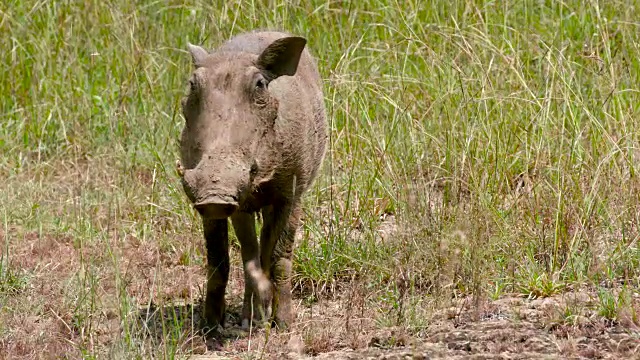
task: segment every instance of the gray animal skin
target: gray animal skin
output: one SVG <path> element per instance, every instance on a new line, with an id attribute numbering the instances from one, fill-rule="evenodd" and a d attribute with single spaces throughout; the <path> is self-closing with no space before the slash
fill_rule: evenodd
<path id="1" fill-rule="evenodd" d="M 207 324 L 224 326 L 225 294 L 229 271 L 228 219 L 230 219 L 240 243 L 245 277 L 245 289 L 241 323 L 246 329 L 253 315 L 268 316 L 271 309 L 271 322 L 283 329 L 292 323 L 291 294 L 292 253 L 295 235 L 300 222 L 302 196 L 314 180 L 325 154 L 327 139 L 326 119 L 321 80 L 315 61 L 305 47 L 306 39 L 279 32 L 252 32 L 236 36 L 211 53 L 196 45 L 187 45 L 193 61 L 193 70 L 189 83 L 189 93 L 181 100 L 185 122 L 180 141 L 180 159 L 176 165 L 186 194 L 202 217 L 207 253 L 208 276 L 204 312 Z M 260 210 L 263 221 L 259 244 L 256 233 L 256 214 Z"/>

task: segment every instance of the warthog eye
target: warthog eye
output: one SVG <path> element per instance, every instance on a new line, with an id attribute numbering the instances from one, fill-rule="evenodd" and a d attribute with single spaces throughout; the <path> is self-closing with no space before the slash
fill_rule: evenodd
<path id="1" fill-rule="evenodd" d="M 255 105 L 260 108 L 264 108 L 268 103 L 269 98 L 268 94 L 267 89 L 269 82 L 261 73 L 255 73 L 252 82 L 253 87 L 251 91 L 251 96 Z"/>
<path id="2" fill-rule="evenodd" d="M 195 94 L 199 92 L 202 88 L 203 82 L 204 84 L 202 70 L 198 70 L 194 71 L 188 81 L 189 85 L 189 90 L 191 94 Z"/>

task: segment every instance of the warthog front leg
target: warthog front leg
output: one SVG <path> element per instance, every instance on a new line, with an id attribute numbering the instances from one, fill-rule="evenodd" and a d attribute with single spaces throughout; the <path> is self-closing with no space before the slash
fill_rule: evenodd
<path id="1" fill-rule="evenodd" d="M 206 294 L 204 311 L 204 315 L 208 325 L 213 326 L 219 325 L 224 327 L 225 308 L 225 292 L 229 274 L 228 228 L 228 223 L 226 219 L 218 220 L 203 218 L 204 237 L 206 241 L 207 257 L 207 275 Z"/>
<path id="2" fill-rule="evenodd" d="M 267 302 L 270 298 L 271 286 L 268 279 L 262 270 L 260 258 L 260 249 L 256 233 L 255 222 L 255 213 L 250 213 L 238 212 L 231 217 L 236 235 L 241 245 L 241 252 L 244 270 L 245 285 L 245 289 L 242 313 L 242 328 L 248 328 L 252 317 L 256 319 L 265 319 L 267 315 Z"/>
<path id="3" fill-rule="evenodd" d="M 299 225 L 301 209 L 299 199 L 295 204 L 277 207 L 271 207 L 263 209 L 264 224 L 261 239 L 261 258 L 264 270 L 268 269 L 268 275 L 273 285 L 272 310 L 273 321 L 280 328 L 285 328 L 292 324 L 293 318 L 291 302 L 292 302 L 291 288 L 292 256 L 295 234 Z"/>

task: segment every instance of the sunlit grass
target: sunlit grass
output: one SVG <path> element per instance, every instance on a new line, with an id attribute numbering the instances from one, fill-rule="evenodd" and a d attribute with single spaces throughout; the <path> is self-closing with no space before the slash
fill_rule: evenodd
<path id="1" fill-rule="evenodd" d="M 511 292 L 533 297 L 553 295 L 571 288 L 623 281 L 637 289 L 640 187 L 637 170 L 640 159 L 639 104 L 640 56 L 637 15 L 628 2 L 562 2 L 408 1 L 370 0 L 358 2 L 302 1 L 128 2 L 116 1 L 4 2 L 0 7 L 0 148 L 0 216 L 5 219 L 1 228 L 0 301 L 11 305 L 32 297 L 31 306 L 0 314 L 8 320 L 18 312 L 62 320 L 72 347 L 85 357 L 173 357 L 194 351 L 181 319 L 166 322 L 162 341 L 139 335 L 138 308 L 183 298 L 189 304 L 201 300 L 201 289 L 168 291 L 162 284 L 180 282 L 173 270 L 185 266 L 194 277 L 188 284 L 201 284 L 204 250 L 199 219 L 184 196 L 174 169 L 178 135 L 183 123 L 178 104 L 191 66 L 185 48 L 187 41 L 212 49 L 233 34 L 256 28 L 280 28 L 306 37 L 322 72 L 332 142 L 320 176 L 305 198 L 305 218 L 295 255 L 294 281 L 299 296 L 311 301 L 340 292 L 357 282 L 376 295 L 381 324 L 423 327 L 413 311 L 398 310 L 404 300 L 416 306 L 425 298 L 444 300 L 460 296 L 497 298 Z M 602 316 L 615 319 L 620 302 L 615 295 L 599 291 Z M 122 328 L 103 337 L 99 324 L 113 318 Z M 42 291 L 36 280 L 45 278 L 55 273 L 55 291 Z M 31 256 L 40 256 L 39 266 L 24 261 Z M 148 264 L 145 254 L 161 260 Z"/>

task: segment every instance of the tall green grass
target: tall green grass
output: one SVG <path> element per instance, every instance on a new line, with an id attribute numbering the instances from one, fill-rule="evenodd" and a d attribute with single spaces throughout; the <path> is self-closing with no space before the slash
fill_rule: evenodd
<path id="1" fill-rule="evenodd" d="M 213 48 L 234 34 L 257 28 L 281 29 L 305 36 L 322 72 L 332 142 L 321 175 L 305 199 L 306 215 L 295 255 L 295 280 L 299 295 L 314 298 L 342 290 L 343 285 L 359 280 L 378 294 L 382 314 L 397 308 L 406 295 L 444 299 L 456 296 L 496 297 L 513 292 L 544 297 L 575 286 L 610 284 L 623 280 L 637 288 L 639 261 L 640 185 L 637 172 L 640 161 L 639 103 L 640 45 L 637 3 L 622 1 L 389 1 L 203 1 L 133 2 L 113 1 L 3 2 L 0 6 L 0 172 L 0 212 L 4 219 L 2 260 L 0 264 L 0 301 L 10 301 L 34 274 L 22 274 L 18 265 L 11 265 L 12 247 L 32 234 L 68 239 L 80 253 L 86 248 L 104 249 L 105 256 L 84 257 L 78 272 L 69 272 L 68 303 L 80 331 L 77 340 L 87 358 L 101 353 L 172 357 L 185 351 L 178 343 L 181 335 L 167 330 L 165 346 L 149 347 L 125 331 L 110 345 L 90 345 L 92 315 L 105 307 L 98 280 L 104 268 L 116 269 L 118 315 L 124 325 L 131 321 L 136 304 L 118 264 L 132 260 L 112 252 L 132 237 L 172 254 L 186 252 L 185 261 L 203 265 L 200 223 L 182 192 L 174 169 L 179 131 L 184 124 L 178 107 L 190 69 L 187 41 Z M 394 319 L 412 327 L 411 315 Z M 392 229 L 381 236 L 381 226 Z"/>

